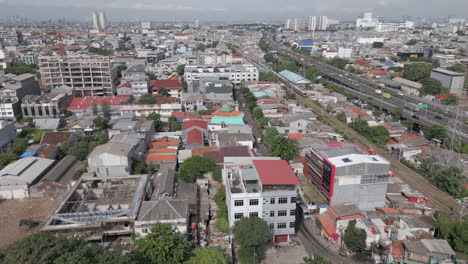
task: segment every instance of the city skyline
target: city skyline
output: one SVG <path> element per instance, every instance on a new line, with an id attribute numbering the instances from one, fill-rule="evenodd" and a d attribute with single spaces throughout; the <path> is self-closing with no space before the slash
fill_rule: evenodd
<path id="1" fill-rule="evenodd" d="M 447 1 L 431 0 L 429 5 L 425 0 L 414 0 L 410 2 L 399 0 L 384 0 L 376 2 L 368 0 L 346 1 L 341 0 L 319 1 L 308 1 L 300 0 L 286 5 L 276 0 L 267 2 L 263 0 L 252 3 L 242 0 L 235 3 L 220 3 L 208 0 L 198 3 L 188 0 L 180 1 L 176 4 L 145 0 L 133 1 L 113 0 L 115 1 L 105 0 L 97 2 L 88 0 L 80 1 L 72 1 L 66 0 L 58 2 L 50 0 L 40 0 L 36 1 L 28 0 L 0 0 L 0 16 L 13 16 L 18 15 L 38 19 L 56 19 L 64 16 L 71 20 L 91 21 L 90 13 L 97 9 L 105 11 L 110 21 L 140 21 L 144 20 L 159 21 L 189 21 L 202 16 L 204 21 L 222 21 L 231 22 L 244 21 L 248 22 L 257 21 L 264 21 L 283 20 L 288 17 L 307 18 L 312 15 L 332 17 L 347 20 L 353 20 L 363 12 L 373 12 L 376 16 L 394 19 L 409 15 L 415 17 L 430 17 L 465 16 L 464 0 L 451 0 Z"/>

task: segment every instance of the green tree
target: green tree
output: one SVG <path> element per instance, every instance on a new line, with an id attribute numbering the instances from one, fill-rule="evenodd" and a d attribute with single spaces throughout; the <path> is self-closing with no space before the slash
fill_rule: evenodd
<path id="1" fill-rule="evenodd" d="M 205 173 L 209 172 L 213 172 L 213 178 L 218 181 L 221 181 L 221 169 L 217 166 L 215 162 L 210 159 L 206 157 L 200 156 L 194 156 L 185 160 L 183 164 L 180 167 L 179 174 L 180 178 L 187 182 L 195 182 L 197 178 L 202 178 Z"/>
<path id="2" fill-rule="evenodd" d="M 168 97 L 170 97 L 170 95 L 167 89 L 162 87 L 158 89 L 157 92 L 158 94 Z"/>
<path id="3" fill-rule="evenodd" d="M 258 108 L 255 108 L 253 111 L 253 115 L 255 119 L 259 119 L 263 117 L 264 117 L 262 109 Z"/>
<path id="4" fill-rule="evenodd" d="M 99 117 L 98 117 L 94 119 L 93 122 L 94 127 L 99 130 L 104 130 L 108 128 L 108 123 L 109 123 L 108 119 L 103 118 Z"/>
<path id="5" fill-rule="evenodd" d="M 456 250 L 460 252 L 468 253 L 468 243 L 466 243 L 468 236 L 468 220 L 465 219 L 461 222 L 452 220 L 445 212 L 437 211 L 434 215 L 436 220 L 434 225 L 436 229 L 435 237 L 439 239 L 444 239 Z"/>
<path id="6" fill-rule="evenodd" d="M 110 116 L 111 108 L 109 104 L 106 100 L 103 100 L 100 105 L 102 113 L 103 113 L 103 117 L 108 120 L 110 119 Z"/>
<path id="7" fill-rule="evenodd" d="M 465 72 L 466 68 L 463 64 L 458 63 L 456 64 L 455 64 L 451 66 L 446 68 L 448 70 L 456 72 L 463 73 Z"/>
<path id="8" fill-rule="evenodd" d="M 373 42 L 373 43 L 372 47 L 375 48 L 381 48 L 385 45 L 384 44 L 383 42 Z"/>
<path id="9" fill-rule="evenodd" d="M 89 52 L 99 55 L 104 56 L 108 56 L 112 54 L 112 51 L 104 49 L 92 47 L 90 47 L 88 48 Z"/>
<path id="10" fill-rule="evenodd" d="M 157 78 L 155 74 L 153 73 L 149 73 L 148 76 L 150 79 L 151 80 L 156 80 Z"/>
<path id="11" fill-rule="evenodd" d="M 156 132 L 160 131 L 161 127 L 161 123 L 160 114 L 156 113 L 151 113 L 145 118 L 148 120 L 152 120 L 154 124 L 155 130 Z"/>
<path id="12" fill-rule="evenodd" d="M 390 115 L 391 113 L 392 119 L 395 122 L 399 120 L 401 119 L 399 118 L 401 118 L 404 111 L 403 108 L 399 107 L 395 107 L 397 108 L 392 109 Z"/>
<path id="13" fill-rule="evenodd" d="M 252 264 L 261 263 L 261 262 L 264 257 L 264 251 L 262 247 L 241 247 L 238 251 L 238 256 L 241 264 Z"/>
<path id="14" fill-rule="evenodd" d="M 418 40 L 414 39 L 409 40 L 406 44 L 406 45 L 411 46 L 412 46 L 418 43 Z"/>
<path id="15" fill-rule="evenodd" d="M 336 57 L 332 59 L 327 63 L 335 67 L 340 69 L 344 69 L 347 64 L 347 60 L 340 58 Z"/>
<path id="16" fill-rule="evenodd" d="M 88 142 L 84 141 L 79 141 L 74 143 L 73 142 L 73 146 L 70 142 L 65 143 L 60 146 L 60 148 L 65 154 L 74 156 L 78 159 L 80 160 L 84 160 L 86 159 L 89 152 L 89 147 Z"/>
<path id="17" fill-rule="evenodd" d="M 278 82 L 278 80 L 277 78 L 273 73 L 269 72 L 260 72 L 259 75 L 259 80 L 262 81 Z"/>
<path id="18" fill-rule="evenodd" d="M 349 221 L 343 237 L 344 242 L 347 248 L 355 252 L 359 252 L 365 249 L 366 247 L 366 241 L 367 235 L 365 231 L 365 230 L 356 227 L 356 220 L 352 220 L 350 221 Z"/>
<path id="19" fill-rule="evenodd" d="M 347 124 L 345 123 L 347 123 L 347 119 L 345 113 L 341 112 L 339 113 L 338 113 L 336 117 L 337 117 L 337 119 L 343 123 Z"/>
<path id="20" fill-rule="evenodd" d="M 170 131 L 180 131 L 182 128 L 181 124 L 177 121 L 176 117 L 172 116 L 169 119 L 169 125 Z"/>
<path id="21" fill-rule="evenodd" d="M 270 145 L 268 146 L 269 154 L 273 156 L 279 157 L 284 160 L 289 161 L 293 160 L 299 155 L 298 144 L 296 140 L 288 138 L 284 136 L 276 136 L 272 141 Z"/>
<path id="22" fill-rule="evenodd" d="M 25 138 L 17 138 L 13 141 L 12 146 L 12 152 L 16 154 L 17 155 L 21 155 L 26 150 L 29 145 L 28 140 Z"/>
<path id="23" fill-rule="evenodd" d="M 66 109 L 64 109 L 60 111 L 60 115 L 64 118 L 67 118 L 73 115 L 73 112 L 70 111 Z"/>
<path id="24" fill-rule="evenodd" d="M 122 255 L 121 251 L 114 248 L 110 250 L 93 243 L 87 243 L 83 238 L 69 238 L 58 236 L 52 233 L 46 232 L 40 232 L 17 241 L 7 247 L 2 249 L 0 253 L 0 263 L 23 264 L 33 263 L 38 264 L 71 264 L 90 263 L 103 264 L 107 263 L 124 264 L 136 264 L 137 262 L 132 259 L 130 255 Z"/>
<path id="25" fill-rule="evenodd" d="M 18 159 L 18 156 L 14 154 L 0 154 L 0 170 L 2 169 L 9 164 Z"/>
<path id="26" fill-rule="evenodd" d="M 220 247 L 205 247 L 197 249 L 193 252 L 193 256 L 189 258 L 190 259 L 184 263 L 186 264 L 227 264 L 231 263 L 230 258 L 226 255 L 224 253 Z"/>
<path id="27" fill-rule="evenodd" d="M 377 118 L 382 116 L 383 115 L 383 111 L 380 109 L 377 108 L 373 110 L 372 113 L 376 118 L 377 116 Z"/>
<path id="28" fill-rule="evenodd" d="M 378 145 L 382 145 L 386 143 L 391 138 L 389 134 L 389 132 L 385 127 L 381 126 L 376 126 L 374 127 L 370 127 L 369 130 L 369 135 L 368 135 L 371 139 L 372 141 Z"/>
<path id="29" fill-rule="evenodd" d="M 435 138 L 439 140 L 444 141 L 447 134 L 447 130 L 444 126 L 438 125 L 433 125 L 435 126 L 428 127 L 424 127 L 423 130 L 425 137 L 430 140 L 430 139 Z"/>
<path id="30" fill-rule="evenodd" d="M 195 49 L 195 51 L 199 51 L 204 52 L 207 47 L 205 46 L 207 45 L 200 43 L 202 44 L 198 44 Z"/>
<path id="31" fill-rule="evenodd" d="M 176 71 L 178 75 L 179 76 L 183 76 L 184 74 L 185 69 L 185 65 L 183 63 L 182 65 L 178 65 L 176 69 Z"/>
<path id="32" fill-rule="evenodd" d="M 267 146 L 271 144 L 278 135 L 279 137 L 279 133 L 277 129 L 273 127 L 269 127 L 265 129 L 263 140 L 264 142 Z"/>
<path id="33" fill-rule="evenodd" d="M 92 107 L 92 111 L 93 115 L 97 115 L 99 110 L 98 105 L 96 102 L 97 101 L 93 101 Z"/>
<path id="34" fill-rule="evenodd" d="M 414 81 L 419 81 L 425 78 L 429 78 L 432 68 L 431 64 L 425 63 L 413 63 L 404 67 L 403 74 L 404 78 Z"/>
<path id="35" fill-rule="evenodd" d="M 458 103 L 458 98 L 455 96 L 449 96 L 441 101 L 445 105 L 457 105 Z"/>
<path id="36" fill-rule="evenodd" d="M 303 260 L 304 261 L 303 264 L 330 264 L 332 263 L 324 258 L 320 257 L 316 257 L 312 259 L 313 258 L 308 257 L 304 257 Z"/>
<path id="37" fill-rule="evenodd" d="M 272 236 L 271 232 L 267 223 L 262 219 L 258 217 L 244 217 L 235 223 L 233 228 L 233 232 L 235 241 L 242 247 L 249 248 L 256 247 L 260 247 L 264 245 L 270 241 Z"/>
<path id="38" fill-rule="evenodd" d="M 442 88 L 442 83 L 438 80 L 431 78 L 425 78 L 419 81 L 422 85 L 421 93 L 426 94 L 433 95 L 440 94 L 443 87 Z"/>
<path id="39" fill-rule="evenodd" d="M 184 242 L 183 235 L 174 230 L 171 224 L 158 223 L 151 228 L 151 232 L 145 237 L 136 241 L 137 248 L 135 253 L 144 263 L 161 264 L 180 264 L 188 259 L 190 252 L 190 248 L 188 244 Z"/>
<path id="40" fill-rule="evenodd" d="M 197 111 L 197 113 L 199 116 L 204 115 L 211 115 L 211 112 L 207 110 L 201 110 Z"/>
<path id="41" fill-rule="evenodd" d="M 36 74 L 37 72 L 37 65 L 32 64 L 28 65 L 25 65 L 17 64 L 14 63 L 5 69 L 4 70 L 5 74 L 12 74 L 19 75 L 27 73 Z"/>
<path id="42" fill-rule="evenodd" d="M 146 94 L 142 95 L 138 100 L 137 103 L 140 104 L 155 104 L 157 103 L 155 98 L 151 95 L 153 94 Z"/>
<path id="43" fill-rule="evenodd" d="M 406 119 L 408 120 L 403 120 L 402 123 L 408 130 L 411 133 L 414 129 L 414 121 L 411 119 Z"/>

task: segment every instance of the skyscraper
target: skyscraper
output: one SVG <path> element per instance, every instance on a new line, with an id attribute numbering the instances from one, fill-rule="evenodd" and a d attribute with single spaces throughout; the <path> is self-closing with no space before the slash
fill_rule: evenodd
<path id="1" fill-rule="evenodd" d="M 310 16 L 309 19 L 308 29 L 309 31 L 313 31 L 316 30 L 317 22 L 317 17 L 315 16 Z"/>
<path id="2" fill-rule="evenodd" d="M 285 29 L 296 31 L 300 30 L 299 29 L 299 20 L 296 18 L 289 18 L 285 20 Z"/>
<path id="3" fill-rule="evenodd" d="M 99 21 L 97 12 L 92 12 L 92 17 L 93 27 L 98 30 L 99 30 Z"/>
<path id="4" fill-rule="evenodd" d="M 105 13 L 102 11 L 100 11 L 99 14 L 99 20 L 100 28 L 103 30 L 107 28 L 107 21 Z"/>
<path id="5" fill-rule="evenodd" d="M 317 28 L 315 29 L 320 30 L 326 30 L 328 26 L 328 17 L 326 16 L 320 16 L 318 19 Z"/>
<path id="6" fill-rule="evenodd" d="M 195 28 L 199 28 L 199 19 L 195 19 L 194 24 L 194 26 Z"/>

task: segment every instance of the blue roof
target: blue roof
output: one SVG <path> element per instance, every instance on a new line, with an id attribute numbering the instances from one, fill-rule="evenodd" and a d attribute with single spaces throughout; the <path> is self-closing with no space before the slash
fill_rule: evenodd
<path id="1" fill-rule="evenodd" d="M 387 66 L 393 66 L 396 64 L 389 62 L 380 62 L 383 64 Z"/>
<path id="2" fill-rule="evenodd" d="M 287 70 L 284 70 L 279 73 L 281 75 L 290 81 L 296 83 L 300 81 L 304 81 L 311 82 L 311 81 L 307 79 L 302 76 L 295 73 Z"/>
<path id="3" fill-rule="evenodd" d="M 318 205 L 319 208 L 326 208 L 329 206 L 326 204 L 321 204 L 323 205 Z"/>
<path id="4" fill-rule="evenodd" d="M 21 158 L 23 158 L 32 157 L 36 155 L 36 151 L 27 151 L 23 153 L 20 157 Z"/>
<path id="5" fill-rule="evenodd" d="M 313 40 L 304 40 L 298 45 L 301 46 L 313 46 L 314 42 Z"/>

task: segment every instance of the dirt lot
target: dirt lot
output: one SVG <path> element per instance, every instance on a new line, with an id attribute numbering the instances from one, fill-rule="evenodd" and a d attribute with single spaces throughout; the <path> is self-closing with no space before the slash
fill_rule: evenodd
<path id="1" fill-rule="evenodd" d="M 4 247 L 28 235 L 38 232 L 39 228 L 20 227 L 19 223 L 21 219 L 29 219 L 31 220 L 45 222 L 53 211 L 54 211 L 62 199 L 60 198 L 29 198 L 31 199 L 17 200 L 4 200 L 0 201 L 0 248 Z"/>

